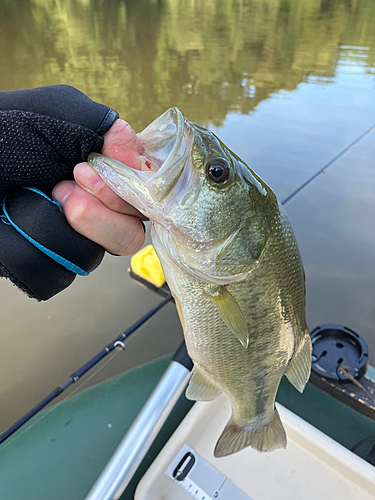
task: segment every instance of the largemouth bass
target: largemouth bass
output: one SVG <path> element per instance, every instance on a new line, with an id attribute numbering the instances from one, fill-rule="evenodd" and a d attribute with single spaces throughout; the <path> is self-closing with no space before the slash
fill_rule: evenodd
<path id="1" fill-rule="evenodd" d="M 311 341 L 305 318 L 305 294 L 304 273 L 298 246 L 286 212 L 269 186 L 211 132 L 185 119 L 177 108 L 171 108 L 138 135 L 145 149 L 144 155 L 140 156 L 141 170 L 135 170 L 114 160 L 95 154 L 89 155 L 90 164 L 116 193 L 134 206 L 152 221 L 151 235 L 154 247 L 161 261 L 164 273 L 175 300 L 184 333 L 188 352 L 195 364 L 186 394 L 189 399 L 209 402 L 225 391 L 231 402 L 232 416 L 217 442 L 214 452 L 215 457 L 226 456 L 249 446 L 263 452 L 286 446 L 286 436 L 275 405 L 276 392 L 284 374 L 301 393 L 309 377 L 311 364 Z"/>

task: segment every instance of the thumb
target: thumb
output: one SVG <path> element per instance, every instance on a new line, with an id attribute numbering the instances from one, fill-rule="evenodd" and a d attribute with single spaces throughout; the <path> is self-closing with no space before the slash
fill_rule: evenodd
<path id="1" fill-rule="evenodd" d="M 141 163 L 138 156 L 144 154 L 144 149 L 137 135 L 129 124 L 123 120 L 117 119 L 109 131 L 104 134 L 104 144 L 102 150 L 103 155 L 110 157 L 123 163 L 132 168 L 140 170 L 141 168 Z"/>

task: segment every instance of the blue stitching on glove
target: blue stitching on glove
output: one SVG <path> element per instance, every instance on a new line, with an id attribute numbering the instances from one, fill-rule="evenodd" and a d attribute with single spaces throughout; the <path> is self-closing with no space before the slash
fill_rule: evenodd
<path id="1" fill-rule="evenodd" d="M 36 193 L 43 197 L 50 202 L 51 202 L 57 206 L 59 208 L 60 212 L 62 212 L 62 208 L 60 203 L 55 199 L 51 200 L 45 193 L 36 188 L 30 187 L 24 187 L 22 188 Z"/>
<path id="2" fill-rule="evenodd" d="M 1 215 L 0 218 L 3 223 L 7 225 L 11 225 L 6 216 L 5 215 Z"/>
<path id="3" fill-rule="evenodd" d="M 49 249 L 38 242 L 31 237 L 12 221 L 6 209 L 5 202 L 6 196 L 3 201 L 2 207 L 4 215 L 11 225 L 28 241 L 39 250 L 46 255 L 62 266 L 67 270 L 81 276 L 88 276 L 90 273 L 84 270 L 70 261 L 58 254 Z M 30 188 L 26 187 L 25 189 L 28 189 L 42 196 L 51 202 L 56 204 L 61 211 L 61 207 L 57 200 L 52 200 L 48 197 L 42 192 L 34 188 Z"/>

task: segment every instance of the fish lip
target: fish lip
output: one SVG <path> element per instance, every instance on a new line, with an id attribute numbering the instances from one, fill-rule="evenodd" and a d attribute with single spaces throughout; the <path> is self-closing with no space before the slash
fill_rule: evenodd
<path id="1" fill-rule="evenodd" d="M 147 137 L 150 132 L 152 133 L 158 123 L 160 126 L 161 133 L 167 128 L 169 120 L 172 121 L 176 127 L 176 133 L 174 134 L 176 137 L 174 146 L 168 155 L 159 167 L 158 173 L 165 164 L 169 164 L 180 148 L 183 136 L 185 120 L 180 110 L 176 107 L 171 107 L 160 116 L 148 125 L 143 131 L 138 134 L 138 137 L 146 151 L 149 149 L 150 142 L 155 147 L 155 138 L 148 139 Z"/>
<path id="2" fill-rule="evenodd" d="M 147 134 L 155 128 L 156 124 L 160 123 L 160 129 L 165 130 L 171 120 L 176 128 L 174 135 L 174 143 L 169 153 L 160 166 L 160 168 L 154 174 L 150 176 L 146 182 L 146 186 L 152 198 L 156 202 L 161 202 L 166 198 L 176 184 L 183 171 L 188 153 L 190 148 L 184 147 L 183 143 L 185 132 L 189 132 L 193 130 L 188 126 L 188 122 L 177 107 L 170 107 L 164 114 L 149 125 L 144 131 L 138 135 L 147 153 Z M 155 141 L 152 142 L 155 146 Z"/>
<path id="3" fill-rule="evenodd" d="M 143 168 L 140 170 L 132 168 L 122 163 L 95 153 L 90 154 L 88 160 L 103 178 L 103 167 L 111 169 L 119 176 L 123 178 L 132 185 L 135 191 L 139 190 L 145 194 L 145 190 L 153 202 L 160 203 L 169 195 L 178 181 L 183 171 L 195 137 L 194 131 L 189 121 L 185 119 L 178 107 L 172 107 L 148 125 L 142 132 L 138 134 L 138 138 L 145 150 L 145 155 L 139 155 Z"/>

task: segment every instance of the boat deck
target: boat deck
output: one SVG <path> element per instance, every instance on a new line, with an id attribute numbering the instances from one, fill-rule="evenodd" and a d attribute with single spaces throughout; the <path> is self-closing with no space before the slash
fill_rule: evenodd
<path id="1" fill-rule="evenodd" d="M 84 499 L 114 451 L 168 365 L 171 356 L 166 356 L 131 370 L 80 393 L 37 415 L 0 447 L 0 499 L 17 500 L 25 498 L 29 500 L 51 499 L 55 500 Z M 302 396 L 284 378 L 278 396 L 277 401 L 349 449 L 362 440 L 375 435 L 375 422 L 308 384 Z M 132 500 L 138 482 L 192 405 L 183 395 L 122 496 L 122 500 Z M 358 448 L 358 454 L 363 453 L 363 448 Z"/>

